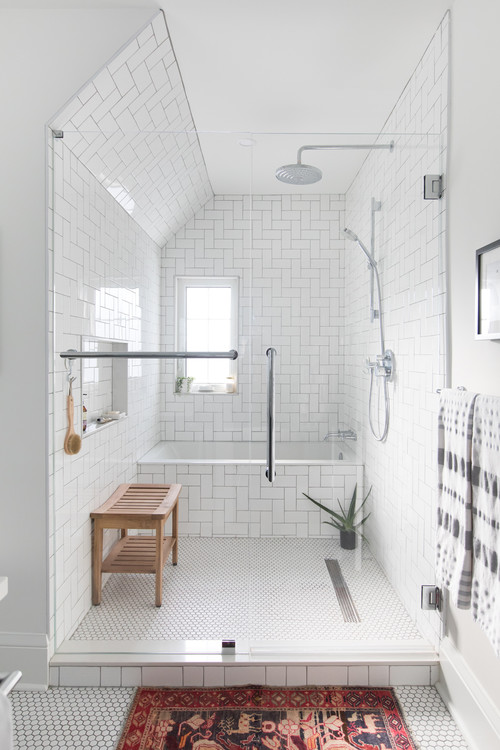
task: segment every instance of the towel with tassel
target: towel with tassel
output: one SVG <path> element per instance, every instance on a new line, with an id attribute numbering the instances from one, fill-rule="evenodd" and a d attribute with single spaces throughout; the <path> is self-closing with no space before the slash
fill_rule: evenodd
<path id="1" fill-rule="evenodd" d="M 460 609 L 470 609 L 472 578 L 472 508 L 471 473 L 471 457 L 474 405 L 476 394 L 460 390 L 442 389 L 440 398 L 438 418 L 438 509 L 436 551 L 436 578 L 438 585 L 447 588 L 452 602 Z"/>
<path id="2" fill-rule="evenodd" d="M 473 550 L 472 617 L 486 633 L 497 655 L 500 655 L 500 576 L 499 562 L 500 550 L 500 397 L 479 395 L 475 401 L 472 449 L 472 492 L 473 514 Z"/>

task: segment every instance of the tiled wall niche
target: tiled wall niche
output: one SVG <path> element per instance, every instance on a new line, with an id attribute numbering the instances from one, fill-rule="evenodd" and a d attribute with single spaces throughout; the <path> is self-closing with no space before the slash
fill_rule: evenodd
<path id="1" fill-rule="evenodd" d="M 71 456 L 64 453 L 63 444 L 67 426 L 66 405 L 68 382 L 60 352 L 80 348 L 82 340 L 98 340 L 130 349 L 156 350 L 159 344 L 160 249 L 66 146 L 63 140 L 50 141 L 51 210 L 52 316 L 53 371 L 50 378 L 51 472 L 50 497 L 52 512 L 50 569 L 52 597 L 51 640 L 57 647 L 73 631 L 90 606 L 91 560 L 91 526 L 89 513 L 105 501 L 120 482 L 135 481 L 138 459 L 159 440 L 159 364 L 153 360 L 131 360 L 126 364 L 128 395 L 127 419 L 110 425 L 84 439 L 80 453 Z M 82 408 L 81 370 L 78 364 L 73 371 L 78 377 L 73 386 L 76 431 L 81 432 Z"/>
<path id="2" fill-rule="evenodd" d="M 128 363 L 126 359 L 89 358 L 81 360 L 82 420 L 82 437 L 87 437 L 95 431 L 103 429 L 104 425 L 99 425 L 96 420 L 111 411 L 117 411 L 126 416 L 128 409 Z M 82 337 L 81 350 L 85 351 L 125 353 L 129 346 L 125 343 L 86 337 Z M 88 411 L 83 415 L 83 403 Z M 85 417 L 85 430 L 83 423 Z M 130 291 L 132 298 L 134 293 Z"/>
<path id="3" fill-rule="evenodd" d="M 279 385 L 276 395 L 276 439 L 284 441 L 320 441 L 327 432 L 343 426 L 343 306 L 344 242 L 340 235 L 344 217 L 343 195 L 291 195 L 215 196 L 167 243 L 162 254 L 162 348 L 169 350 L 175 347 L 175 276 L 235 276 L 240 278 L 240 319 L 238 373 L 238 390 L 236 394 L 211 396 L 199 394 L 173 396 L 175 367 L 167 363 L 162 378 L 162 440 L 265 440 L 266 378 L 266 351 L 269 346 L 277 348 L 276 368 Z"/>
<path id="4" fill-rule="evenodd" d="M 373 509 L 368 531 L 371 548 L 409 611 L 427 637 L 437 643 L 441 622 L 437 613 L 425 613 L 420 610 L 420 584 L 434 582 L 436 474 L 436 440 L 437 388 L 445 384 L 445 270 L 444 266 L 445 198 L 437 201 L 423 201 L 423 174 L 441 174 L 445 169 L 449 15 L 442 22 L 390 116 L 381 135 L 396 133 L 394 152 L 388 156 L 382 152 L 371 152 L 346 196 L 346 224 L 369 246 L 370 236 L 371 198 L 381 202 L 381 210 L 375 213 L 375 255 L 379 268 L 382 288 L 386 346 L 396 353 L 396 375 L 394 383 L 389 385 L 391 410 L 389 434 L 386 443 L 376 442 L 369 429 L 367 412 L 369 379 L 364 367 L 364 358 L 374 356 L 379 350 L 377 324 L 371 325 L 368 316 L 369 278 L 364 257 L 352 242 L 346 257 L 345 319 L 346 323 L 346 407 L 359 434 L 368 486 L 373 485 Z"/>

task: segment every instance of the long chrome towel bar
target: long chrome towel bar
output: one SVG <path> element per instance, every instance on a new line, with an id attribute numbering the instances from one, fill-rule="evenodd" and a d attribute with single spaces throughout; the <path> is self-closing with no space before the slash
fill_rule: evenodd
<path id="1" fill-rule="evenodd" d="M 238 358 L 238 353 L 235 349 L 227 352 L 150 352 L 142 351 L 134 352 L 130 351 L 92 352 L 79 352 L 75 350 L 68 350 L 68 351 L 60 353 L 60 357 L 68 360 L 88 358 L 92 359 L 97 358 L 113 358 L 136 359 L 190 359 L 194 358 L 225 359 L 229 359 L 234 360 Z"/>
<path id="2" fill-rule="evenodd" d="M 268 359 L 268 366 L 267 393 L 268 397 L 267 412 L 267 461 L 266 476 L 270 483 L 273 483 L 276 475 L 275 468 L 275 386 L 274 363 L 274 359 L 277 352 L 275 348 L 271 347 L 265 352 Z"/>
<path id="3" fill-rule="evenodd" d="M 6 674 L 0 674 L 0 693 L 7 696 L 22 677 L 22 672 L 18 670 L 14 671 L 14 672 Z"/>

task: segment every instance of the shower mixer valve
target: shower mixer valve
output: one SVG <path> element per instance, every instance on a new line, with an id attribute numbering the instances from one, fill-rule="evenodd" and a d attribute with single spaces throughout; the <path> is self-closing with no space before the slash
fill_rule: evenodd
<path id="1" fill-rule="evenodd" d="M 373 371 L 376 376 L 385 378 L 390 382 L 392 382 L 394 375 L 394 353 L 390 350 L 386 350 L 384 354 L 376 355 L 375 360 L 366 359 L 366 365 L 369 370 Z"/>

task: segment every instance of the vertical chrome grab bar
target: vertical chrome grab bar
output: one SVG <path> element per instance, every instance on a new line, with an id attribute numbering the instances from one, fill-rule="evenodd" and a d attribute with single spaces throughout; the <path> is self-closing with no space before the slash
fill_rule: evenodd
<path id="1" fill-rule="evenodd" d="M 277 353 L 275 348 L 271 347 L 266 350 L 266 355 L 268 359 L 267 380 L 267 394 L 268 398 L 267 407 L 267 461 L 266 476 L 270 483 L 273 483 L 276 475 L 275 468 L 275 387 L 274 358 Z"/>

